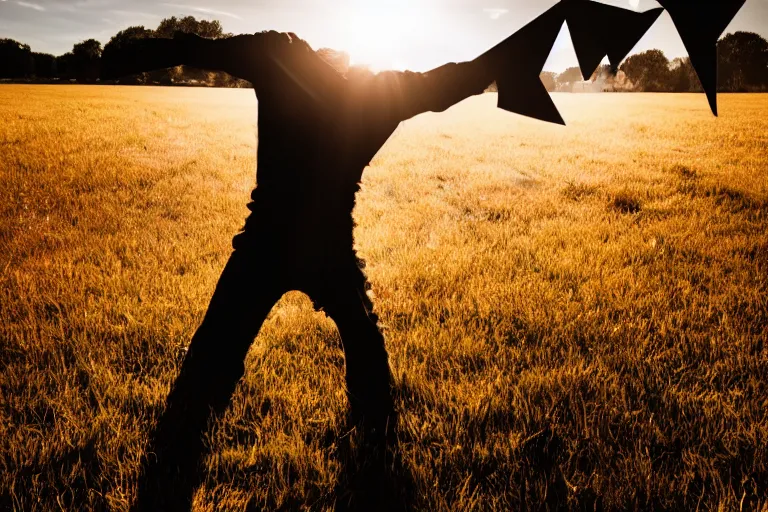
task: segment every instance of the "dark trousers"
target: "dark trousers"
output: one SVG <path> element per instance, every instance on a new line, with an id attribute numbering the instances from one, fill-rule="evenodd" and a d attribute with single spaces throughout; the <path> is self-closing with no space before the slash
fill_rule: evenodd
<path id="1" fill-rule="evenodd" d="M 275 302 L 287 291 L 299 290 L 308 294 L 317 308 L 321 308 L 335 321 L 340 334 L 345 355 L 347 391 L 352 420 L 382 431 L 392 411 L 391 376 L 383 337 L 377 326 L 377 318 L 366 293 L 367 283 L 351 245 L 341 244 L 337 250 L 325 251 L 320 264 L 297 264 L 296 254 L 289 250 L 290 261 L 280 256 L 279 245 L 285 243 L 247 224 L 246 230 L 235 238 L 235 247 L 221 275 L 203 321 L 193 337 L 179 375 L 168 397 L 165 410 L 150 441 L 139 486 L 139 498 L 134 510 L 174 510 L 190 499 L 200 477 L 199 464 L 204 453 L 203 436 L 210 417 L 220 415 L 227 407 L 237 384 L 244 372 L 244 361 L 250 346 Z"/>

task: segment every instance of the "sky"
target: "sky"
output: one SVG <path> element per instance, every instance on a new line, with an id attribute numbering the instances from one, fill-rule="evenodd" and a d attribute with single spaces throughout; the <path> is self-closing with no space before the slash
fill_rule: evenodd
<path id="1" fill-rule="evenodd" d="M 106 43 L 116 32 L 132 25 L 155 28 L 163 17 L 192 15 L 199 19 L 219 19 L 227 33 L 249 33 L 270 29 L 293 32 L 308 41 L 314 48 L 329 47 L 350 53 L 353 63 L 370 65 L 375 70 L 389 68 L 424 71 L 451 61 L 469 60 L 498 43 L 555 4 L 556 0 L 186 0 L 157 1 L 135 0 L 130 2 L 114 0 L 0 0 L 0 36 L 15 39 L 30 45 L 33 51 L 60 54 L 70 51 L 74 43 L 90 38 Z M 659 47 L 670 59 L 687 54 L 668 15 L 664 13 L 632 53 Z M 768 0 L 749 0 L 725 32 L 752 31 L 768 38 Z M 565 26 L 544 69 L 557 72 L 578 64 Z M 605 3 L 642 11 L 659 6 L 654 0 L 601 0 Z"/>

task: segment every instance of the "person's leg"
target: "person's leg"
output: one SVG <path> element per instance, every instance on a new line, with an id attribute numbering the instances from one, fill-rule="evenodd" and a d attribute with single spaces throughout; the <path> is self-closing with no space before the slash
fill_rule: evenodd
<path id="1" fill-rule="evenodd" d="M 373 310 L 373 305 L 366 294 L 367 282 L 363 273 L 354 262 L 340 271 L 330 273 L 329 278 L 317 283 L 307 292 L 317 307 L 323 309 L 337 325 L 345 354 L 347 391 L 353 418 L 364 421 L 368 426 L 375 428 L 384 426 L 393 413 L 392 386 L 393 382 L 383 336 L 377 325 L 378 319 Z"/>
<path id="2" fill-rule="evenodd" d="M 171 510 L 187 507 L 199 478 L 199 464 L 204 451 L 203 438 L 210 415 L 219 415 L 226 409 L 237 383 L 244 373 L 244 360 L 248 350 L 270 310 L 286 289 L 281 284 L 281 274 L 250 249 L 233 252 L 220 278 L 203 321 L 193 337 L 180 372 L 167 399 L 166 408 L 152 436 L 146 453 L 137 502 L 133 510 Z"/>

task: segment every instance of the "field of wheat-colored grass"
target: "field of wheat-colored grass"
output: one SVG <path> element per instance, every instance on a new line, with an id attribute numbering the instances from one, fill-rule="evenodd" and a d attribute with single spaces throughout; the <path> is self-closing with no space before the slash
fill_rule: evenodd
<path id="1" fill-rule="evenodd" d="M 428 511 L 546 509 L 767 510 L 768 499 L 768 95 L 721 95 L 721 118 L 711 117 L 703 95 L 554 95 L 569 127 L 551 126 L 494 109 L 495 95 L 485 94 L 441 114 L 427 114 L 404 123 L 367 169 L 355 213 L 357 249 L 363 255 L 396 376 L 400 427 L 395 448 L 400 463 L 389 471 L 400 504 Z M 160 415 L 166 395 L 248 210 L 244 208 L 255 179 L 256 103 L 251 91 L 75 86 L 0 86 L 0 510 L 126 510 L 136 491 L 138 466 L 151 425 Z M 357 449 L 346 421 L 342 353 L 334 324 L 303 295 L 292 292 L 275 307 L 248 355 L 246 374 L 225 417 L 210 429 L 206 477 L 195 495 L 195 510 L 330 509 L 365 499 L 365 472 L 357 471 L 340 448 Z"/>

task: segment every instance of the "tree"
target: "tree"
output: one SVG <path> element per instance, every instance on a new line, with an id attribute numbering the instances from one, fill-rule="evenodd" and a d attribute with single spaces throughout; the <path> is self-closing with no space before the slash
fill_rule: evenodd
<path id="1" fill-rule="evenodd" d="M 34 62 L 30 46 L 11 39 L 0 39 L 0 78 L 20 78 L 28 76 L 32 74 L 34 70 Z"/>
<path id="2" fill-rule="evenodd" d="M 610 64 L 602 64 L 594 71 L 589 80 L 593 82 L 604 80 L 615 77 L 616 73 Z"/>
<path id="3" fill-rule="evenodd" d="M 617 80 L 616 71 L 610 64 L 602 64 L 594 71 L 589 80 L 595 85 L 591 86 L 593 91 L 615 91 L 617 88 Z"/>
<path id="4" fill-rule="evenodd" d="M 568 67 L 564 72 L 560 73 L 557 77 L 557 82 L 558 90 L 570 92 L 572 89 L 574 83 L 582 81 L 582 76 L 580 68 L 576 67 Z"/>
<path id="5" fill-rule="evenodd" d="M 153 34 L 154 37 L 165 38 L 172 38 L 176 32 L 181 32 L 195 34 L 201 37 L 215 39 L 232 36 L 230 34 L 224 33 L 221 24 L 218 20 L 198 20 L 192 16 L 186 16 L 180 19 L 174 16 L 162 20 Z M 218 76 L 225 74 L 220 72 L 212 72 L 183 66 L 178 69 L 168 72 L 159 71 L 150 73 L 146 78 L 149 83 L 163 83 L 169 80 L 180 82 L 194 82 L 206 84 L 227 84 L 237 82 L 233 77 Z"/>
<path id="6" fill-rule="evenodd" d="M 104 48 L 104 53 L 119 48 L 123 45 L 133 40 L 154 37 L 154 31 L 147 29 L 143 26 L 131 26 L 120 31 L 111 38 Z"/>
<path id="7" fill-rule="evenodd" d="M 700 82 L 689 57 L 674 58 L 670 65 L 670 84 L 672 92 L 703 92 Z"/>
<path id="8" fill-rule="evenodd" d="M 721 90 L 732 91 L 765 90 L 768 86 L 768 41 L 757 34 L 746 32 L 738 32 L 728 35 L 718 42 L 718 85 Z"/>
<path id="9" fill-rule="evenodd" d="M 104 47 L 101 64 L 105 71 L 110 71 L 111 66 L 118 64 L 114 61 L 119 53 L 120 49 L 134 40 L 154 37 L 154 31 L 147 29 L 143 26 L 131 26 L 119 32 L 110 39 Z M 144 73 L 130 79 L 121 79 L 121 83 L 141 84 L 146 82 L 146 77 Z"/>
<path id="10" fill-rule="evenodd" d="M 89 39 L 73 45 L 73 55 L 79 58 L 83 58 L 85 60 L 96 60 L 100 58 L 102 53 L 101 43 L 94 39 Z"/>
<path id="11" fill-rule="evenodd" d="M 33 52 L 32 55 L 34 67 L 34 75 L 39 78 L 54 78 L 57 72 L 56 63 L 56 58 L 50 54 Z"/>
<path id="12" fill-rule="evenodd" d="M 653 49 L 642 53 L 630 56 L 619 68 L 625 73 L 628 80 L 633 84 L 635 89 L 641 91 L 654 91 L 658 92 L 671 90 L 670 83 L 671 82 L 670 65 L 669 61 L 661 50 Z"/>
<path id="13" fill-rule="evenodd" d="M 101 43 L 94 39 L 90 39 L 74 45 L 72 52 L 72 62 L 74 74 L 78 81 L 93 82 L 99 77 L 100 65 L 100 61 L 102 53 Z"/>
<path id="14" fill-rule="evenodd" d="M 540 74 L 540 78 L 543 84 L 548 92 L 552 92 L 556 90 L 557 86 L 557 73 L 545 71 Z"/>
<path id="15" fill-rule="evenodd" d="M 67 79 L 74 78 L 75 76 L 74 56 L 73 56 L 72 52 L 68 52 L 60 56 L 56 57 L 56 66 L 57 76 L 61 79 Z"/>
<path id="16" fill-rule="evenodd" d="M 202 37 L 215 39 L 229 36 L 231 34 L 224 34 L 221 24 L 218 20 L 197 20 L 192 16 L 187 16 L 179 19 L 174 16 L 162 20 L 155 31 L 155 37 L 164 38 L 172 38 L 176 32 L 181 32 L 195 34 Z"/>

